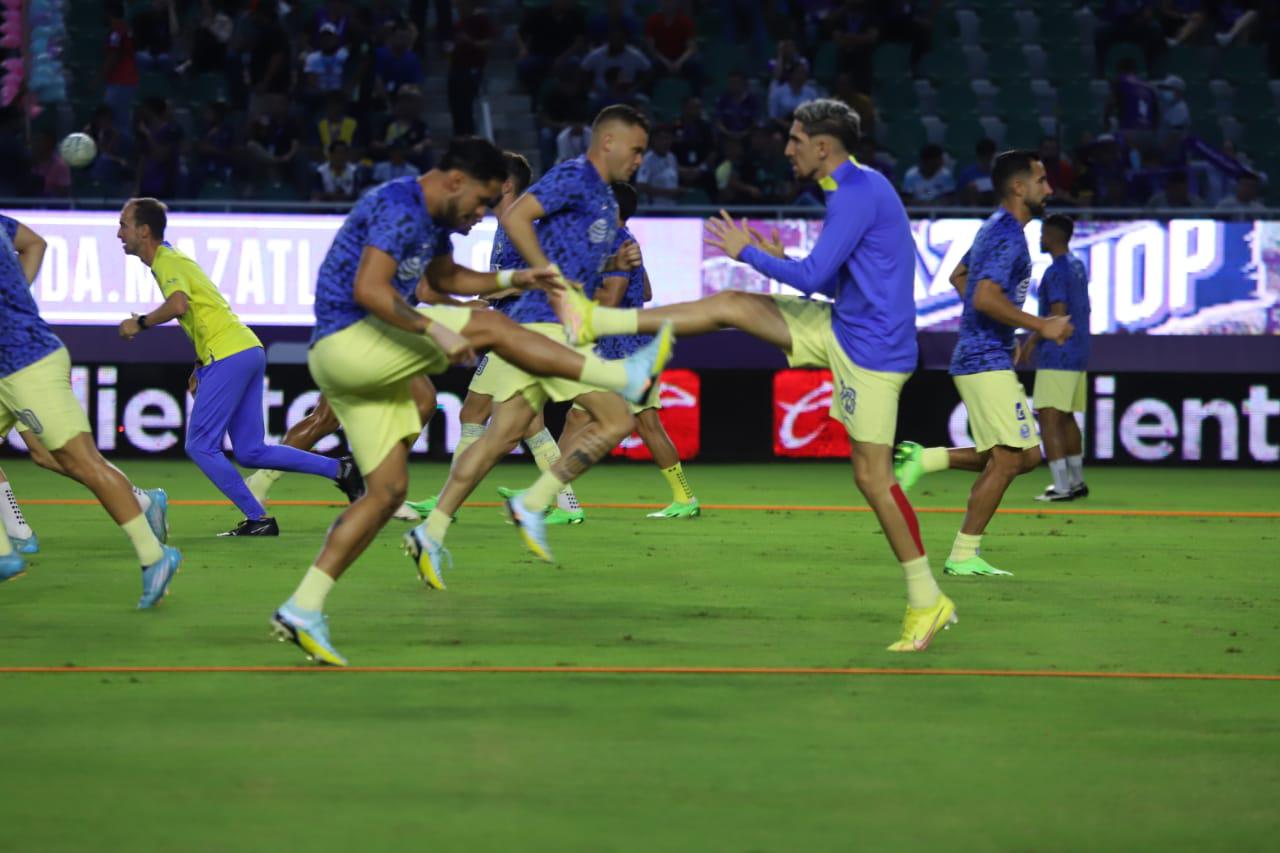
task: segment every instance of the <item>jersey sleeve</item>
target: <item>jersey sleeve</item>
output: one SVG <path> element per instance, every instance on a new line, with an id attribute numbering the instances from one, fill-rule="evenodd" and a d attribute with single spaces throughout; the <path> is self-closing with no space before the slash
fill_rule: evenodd
<path id="1" fill-rule="evenodd" d="M 873 222 L 875 214 L 874 205 L 858 204 L 853 194 L 846 194 L 841 197 L 835 197 L 813 251 L 803 260 L 776 257 L 749 245 L 743 252 L 740 259 L 761 273 L 809 294 L 824 292 L 832 283 Z"/>
<path id="2" fill-rule="evenodd" d="M 20 223 L 16 219 L 0 214 L 0 224 L 9 240 L 11 244 L 16 240 L 16 236 Z"/>
<path id="3" fill-rule="evenodd" d="M 547 216 L 563 210 L 570 209 L 577 205 L 581 197 L 581 182 L 570 168 L 554 168 L 529 190 L 538 201 Z"/>
<path id="4" fill-rule="evenodd" d="M 969 282 L 974 285 L 985 279 L 992 280 L 1007 291 L 1019 283 L 1014 280 L 1014 268 L 1017 262 L 1020 247 L 1017 243 L 1025 241 L 1021 233 L 1015 234 L 1004 233 L 991 235 L 991 241 L 979 251 L 970 250 L 970 257 L 973 263 L 969 268 L 968 275 Z"/>
<path id="5" fill-rule="evenodd" d="M 406 251 L 414 225 L 414 212 L 408 209 L 393 198 L 391 192 L 380 192 L 374 200 L 368 215 L 368 227 L 365 244 L 386 253 L 399 262 L 405 259 Z"/>
<path id="6" fill-rule="evenodd" d="M 1067 303 L 1068 299 L 1068 290 L 1066 277 L 1055 263 L 1049 267 L 1042 278 L 1040 285 L 1043 303 L 1047 307 L 1056 302 Z"/>
<path id="7" fill-rule="evenodd" d="M 192 284 L 189 279 L 184 273 L 180 265 L 176 263 L 172 257 L 162 257 L 153 262 L 152 271 L 158 286 L 163 296 L 167 299 L 177 292 L 182 292 L 190 298 L 193 294 Z"/>

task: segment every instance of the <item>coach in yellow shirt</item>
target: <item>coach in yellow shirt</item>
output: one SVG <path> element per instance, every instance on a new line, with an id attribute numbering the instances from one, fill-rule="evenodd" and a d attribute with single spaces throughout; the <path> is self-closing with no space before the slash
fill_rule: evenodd
<path id="1" fill-rule="evenodd" d="M 266 445 L 263 406 L 265 354 L 260 340 L 241 320 L 196 263 L 164 241 L 168 210 L 164 204 L 154 198 L 135 198 L 127 202 L 120 215 L 118 235 L 126 255 L 134 255 L 149 267 L 166 301 L 148 314 L 131 316 L 120 324 L 120 334 L 129 341 L 148 328 L 176 318 L 196 349 L 196 396 L 187 427 L 185 451 L 217 488 L 244 513 L 245 520 L 222 536 L 278 536 L 278 526 L 247 487 L 237 470 L 222 453 L 223 436 L 229 433 L 235 459 L 243 466 L 314 474 L 332 479 L 353 500 L 362 490 L 361 477 L 351 458 L 335 459 L 289 447 Z"/>

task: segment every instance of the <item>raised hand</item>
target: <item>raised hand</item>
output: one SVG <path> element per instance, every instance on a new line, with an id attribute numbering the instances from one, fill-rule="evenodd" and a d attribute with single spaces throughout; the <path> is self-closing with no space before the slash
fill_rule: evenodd
<path id="1" fill-rule="evenodd" d="M 719 249 L 732 259 L 737 260 L 745 248 L 752 244 L 752 237 L 744 218 L 741 223 L 735 222 L 724 209 L 720 211 L 720 218 L 712 218 L 706 221 L 707 235 L 703 243 Z"/>

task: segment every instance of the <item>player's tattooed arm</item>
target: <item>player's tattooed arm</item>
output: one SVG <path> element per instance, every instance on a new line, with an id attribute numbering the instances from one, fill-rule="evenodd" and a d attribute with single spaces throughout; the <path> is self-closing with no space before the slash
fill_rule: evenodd
<path id="1" fill-rule="evenodd" d="M 392 326 L 418 334 L 425 333 L 428 320 L 412 308 L 392 285 L 397 269 L 397 260 L 382 250 L 367 245 L 362 252 L 353 287 L 353 298 L 357 305 Z"/>
<path id="2" fill-rule="evenodd" d="M 527 289 L 535 287 L 548 290 L 558 289 L 561 285 L 561 279 L 557 271 L 550 267 L 490 273 L 483 273 L 456 264 L 451 257 L 439 256 L 432 261 L 427 270 L 427 279 L 430 287 L 442 293 L 469 296 L 483 296 L 512 289 Z"/>
<path id="3" fill-rule="evenodd" d="M 415 290 L 415 295 L 420 303 L 431 305 L 445 305 L 465 307 L 468 303 L 454 298 L 448 294 L 440 291 L 432 286 L 427 276 L 424 275 L 420 280 Z"/>

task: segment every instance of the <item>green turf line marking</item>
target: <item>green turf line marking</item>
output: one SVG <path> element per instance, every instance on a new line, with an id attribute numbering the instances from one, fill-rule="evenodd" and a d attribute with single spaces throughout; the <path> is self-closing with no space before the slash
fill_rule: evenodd
<path id="1" fill-rule="evenodd" d="M 1125 509 L 1002 508 L 997 511 L 1002 515 L 1185 518 L 1280 519 L 1280 511 L 1244 511 Z M 703 503 L 702 509 L 716 511 L 832 512 L 869 513 L 871 509 L 865 506 L 827 505 L 710 504 Z M 582 503 L 583 508 L 598 509 L 652 510 L 664 508 L 665 504 L 650 503 Z M 99 503 L 94 499 L 25 499 L 20 503 L 32 505 L 95 506 Z M 339 500 L 271 500 L 272 506 L 339 507 L 347 505 Z M 232 506 L 228 500 L 193 500 L 171 499 L 169 506 Z M 963 514 L 967 509 L 963 507 L 915 507 L 918 514 Z M 466 508 L 500 508 L 504 506 L 501 502 L 480 501 L 464 503 Z"/>
<path id="2" fill-rule="evenodd" d="M 0 667 L 0 675 L 43 674 L 241 674 L 310 673 L 423 674 L 534 674 L 590 675 L 725 676 L 953 676 L 976 677 L 1181 681 L 1247 681 L 1280 682 L 1280 674 L 1118 672 L 1039 670 L 861 668 L 751 667 L 471 666 L 382 666 L 338 668 L 311 666 L 64 666 L 60 667 Z"/>

